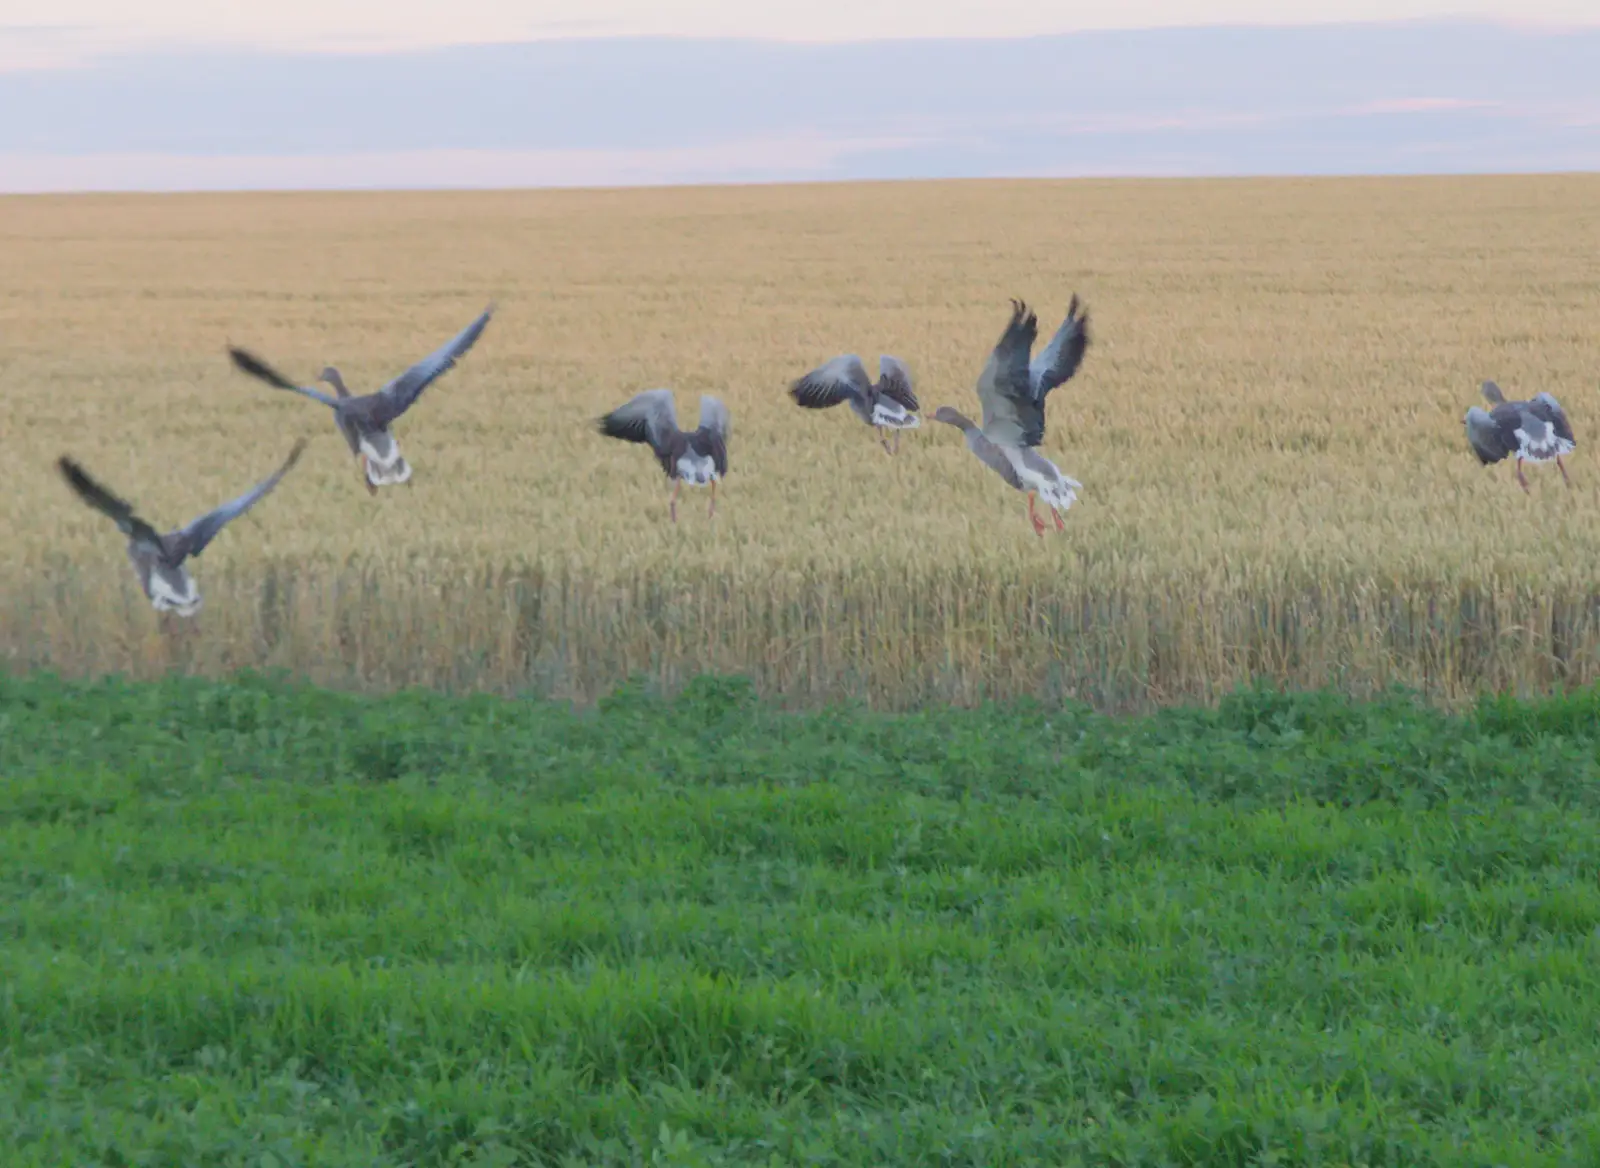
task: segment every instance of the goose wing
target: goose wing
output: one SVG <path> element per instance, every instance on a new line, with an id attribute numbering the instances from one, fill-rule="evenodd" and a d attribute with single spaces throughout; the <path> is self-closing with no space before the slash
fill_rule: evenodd
<path id="1" fill-rule="evenodd" d="M 700 420 L 696 435 L 702 446 L 711 456 L 718 475 L 726 475 L 728 468 L 727 445 L 731 423 L 730 412 L 723 402 L 715 396 L 702 394 L 700 400 Z"/>
<path id="2" fill-rule="evenodd" d="M 58 459 L 58 468 L 70 486 L 82 501 L 113 520 L 117 526 L 130 540 L 159 554 L 164 550 L 160 536 L 148 522 L 136 514 L 131 505 L 94 479 L 75 461 L 65 455 Z"/>
<path id="3" fill-rule="evenodd" d="M 1470 444 L 1481 463 L 1485 465 L 1501 461 L 1518 448 L 1518 443 L 1513 433 L 1507 432 L 1515 426 L 1507 427 L 1490 413 L 1480 407 L 1475 406 L 1468 409 L 1465 420 L 1466 432 Z"/>
<path id="4" fill-rule="evenodd" d="M 181 562 L 185 558 L 198 556 L 227 523 L 243 514 L 274 488 L 299 459 L 306 444 L 306 439 L 299 439 L 284 462 L 271 476 L 258 483 L 247 492 L 194 520 L 174 534 L 174 559 Z"/>
<path id="5" fill-rule="evenodd" d="M 895 356 L 881 354 L 879 362 L 879 380 L 876 388 L 880 394 L 911 412 L 919 412 L 920 406 L 914 391 L 912 378 L 908 367 Z"/>
<path id="6" fill-rule="evenodd" d="M 377 427 L 386 428 L 412 406 L 424 390 L 457 363 L 475 343 L 492 317 L 495 307 L 492 303 L 469 325 L 444 345 L 417 363 L 366 399 L 374 404 L 364 408 L 365 420 Z"/>
<path id="7" fill-rule="evenodd" d="M 228 351 L 234 365 L 241 371 L 274 387 L 298 393 L 335 408 L 338 403 L 334 398 L 315 389 L 297 384 L 287 378 L 262 359 L 246 350 L 229 345 Z"/>
<path id="8" fill-rule="evenodd" d="M 1499 406 L 1491 413 L 1504 429 L 1509 430 L 1514 449 L 1521 457 L 1537 460 L 1546 460 L 1564 453 L 1571 448 L 1571 439 L 1564 441 L 1557 431 L 1554 418 L 1547 409 L 1534 402 L 1519 402 Z"/>
<path id="9" fill-rule="evenodd" d="M 1528 405 L 1529 411 L 1548 423 L 1552 428 L 1556 437 L 1564 443 L 1575 446 L 1575 437 L 1569 421 L 1563 409 L 1555 397 L 1547 392 L 1540 391 Z"/>
<path id="10" fill-rule="evenodd" d="M 823 409 L 848 401 L 862 409 L 866 406 L 871 383 L 864 365 L 858 356 L 850 353 L 836 357 L 792 383 L 789 392 L 797 404 L 807 409 Z"/>
<path id="11" fill-rule="evenodd" d="M 625 441 L 649 445 L 664 468 L 671 475 L 675 456 L 673 448 L 681 433 L 677 425 L 673 395 L 670 389 L 660 388 L 640 392 L 621 406 L 600 418 L 597 423 L 600 434 Z"/>
<path id="12" fill-rule="evenodd" d="M 1024 302 L 1014 299 L 1012 316 L 980 376 L 977 388 L 983 412 L 982 430 L 991 442 L 1019 447 L 1036 445 L 1043 439 L 1044 425 L 1042 402 L 1034 397 L 1029 370 L 1029 357 L 1037 332 L 1037 318 Z"/>
<path id="13" fill-rule="evenodd" d="M 1081 364 L 1090 342 L 1088 331 L 1089 315 L 1085 307 L 1080 314 L 1080 300 L 1074 293 L 1064 320 L 1050 341 L 1030 362 L 1029 377 L 1034 396 L 1042 404 L 1045 397 L 1051 390 L 1063 384 L 1073 376 Z"/>

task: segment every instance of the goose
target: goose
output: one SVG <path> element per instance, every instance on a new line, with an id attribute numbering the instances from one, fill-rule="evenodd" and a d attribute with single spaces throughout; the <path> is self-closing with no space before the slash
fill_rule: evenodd
<path id="1" fill-rule="evenodd" d="M 643 391 L 597 421 L 599 432 L 608 437 L 649 445 L 669 478 L 674 481 L 668 507 L 673 522 L 677 522 L 676 499 L 683 483 L 699 486 L 710 484 L 711 494 L 708 516 L 715 516 L 716 485 L 728 470 L 727 445 L 731 418 L 727 407 L 715 396 L 701 394 L 699 428 L 687 433 L 678 429 L 672 390 L 663 388 Z"/>
<path id="2" fill-rule="evenodd" d="M 260 358 L 241 348 L 229 345 L 230 356 L 236 368 L 275 387 L 301 394 L 333 409 L 335 422 L 362 468 L 363 481 L 370 495 L 376 496 L 378 487 L 408 482 L 413 472 L 391 431 L 392 424 L 414 404 L 426 388 L 456 364 L 474 344 L 493 315 L 493 304 L 454 338 L 373 393 L 353 397 L 335 366 L 326 366 L 318 379 L 334 388 L 336 397 L 291 381 Z"/>
<path id="3" fill-rule="evenodd" d="M 879 361 L 879 380 L 873 384 L 861 359 L 852 353 L 834 358 L 792 383 L 789 392 L 799 407 L 810 409 L 826 409 L 846 401 L 860 420 L 876 428 L 885 451 L 893 454 L 898 448 L 900 430 L 920 427 L 919 402 L 914 392 L 910 373 L 905 364 L 893 356 L 881 355 Z M 893 449 L 882 433 L 891 428 L 895 433 Z"/>
<path id="4" fill-rule="evenodd" d="M 1044 402 L 1050 391 L 1069 380 L 1077 370 L 1090 343 L 1087 308 L 1079 313 L 1079 298 L 1073 294 L 1066 317 L 1048 344 L 1029 361 L 1037 331 L 1037 317 L 1022 300 L 1012 300 L 1013 314 L 976 384 L 984 419 L 981 427 L 950 406 L 941 406 L 933 419 L 961 428 L 969 450 L 1016 489 L 1028 491 L 1028 515 L 1036 534 L 1042 537 L 1046 526 L 1034 507 L 1037 497 L 1049 504 L 1058 531 L 1066 530 L 1060 513 L 1070 508 L 1082 486 L 1034 449 L 1044 437 Z"/>
<path id="5" fill-rule="evenodd" d="M 196 519 L 184 527 L 162 535 L 133 511 L 133 507 L 90 476 L 76 461 L 64 455 L 58 459 L 58 468 L 69 485 L 84 502 L 112 519 L 128 538 L 127 552 L 145 594 L 158 612 L 171 611 L 182 617 L 192 616 L 201 606 L 201 595 L 185 561 L 198 557 L 228 522 L 242 515 L 271 491 L 299 459 L 307 440 L 300 439 L 278 470 L 243 494 Z"/>
<path id="6" fill-rule="evenodd" d="M 1480 391 L 1493 408 L 1487 411 L 1477 406 L 1470 407 L 1465 416 L 1467 437 L 1482 466 L 1494 463 L 1514 454 L 1516 458 L 1516 479 L 1526 493 L 1529 486 L 1522 468 L 1523 461 L 1541 463 L 1554 459 L 1567 486 L 1572 485 L 1561 458 L 1575 449 L 1575 437 L 1563 409 L 1550 393 L 1540 392 L 1530 401 L 1507 401 L 1495 381 L 1483 381 Z"/>

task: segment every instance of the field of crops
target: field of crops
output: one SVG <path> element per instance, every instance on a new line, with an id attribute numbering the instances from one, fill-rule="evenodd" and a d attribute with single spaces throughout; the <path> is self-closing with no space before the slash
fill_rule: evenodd
<path id="1" fill-rule="evenodd" d="M 632 675 L 672 686 L 706 669 L 750 675 L 764 694 L 795 706 L 851 696 L 891 708 L 1021 694 L 1077 697 L 1109 710 L 1216 696 L 1250 675 L 1361 692 L 1399 680 L 1449 702 L 1488 687 L 1533 691 L 1600 678 L 1600 472 L 1590 464 L 1591 420 L 1600 417 L 1600 177 L 1341 181 L 935 183 L 623 192 L 22 198 L 0 200 L 0 374 L 6 389 L 0 651 L 14 670 L 42 664 L 69 674 L 286 667 L 337 685 L 481 687 L 593 699 Z M 1033 536 L 1021 497 L 969 456 L 955 430 L 928 423 L 890 459 L 846 410 L 802 415 L 783 394 L 788 380 L 839 351 L 908 360 L 925 404 L 977 410 L 973 384 L 1016 296 L 1031 300 L 1051 329 L 1074 291 L 1090 305 L 1096 341 L 1079 376 L 1052 398 L 1044 452 L 1086 485 L 1064 535 Z M 195 565 L 205 604 L 189 637 L 168 638 L 132 580 L 117 533 L 64 489 L 52 460 L 68 451 L 163 524 L 183 523 L 265 475 L 299 434 L 318 435 L 293 476 Z M 359 390 L 371 389 L 454 333 L 491 299 L 500 311 L 481 342 L 396 428 L 416 478 L 371 500 L 322 407 L 247 381 L 227 365 L 225 343 L 246 344 L 304 380 L 332 361 Z M 676 528 L 666 520 L 666 481 L 644 450 L 599 438 L 591 422 L 636 389 L 672 385 L 687 420 L 701 390 L 720 393 L 733 409 L 732 469 L 713 521 L 689 491 Z M 1525 497 L 1505 466 L 1482 470 L 1466 447 L 1461 418 L 1486 376 L 1516 395 L 1553 391 L 1578 428 L 1570 491 L 1545 467 Z"/>
<path id="2" fill-rule="evenodd" d="M 699 679 L 670 703 L 627 688 L 581 715 L 541 702 L 413 693 L 382 700 L 262 681 L 71 684 L 0 678 L 0 1121 L 14 1168 L 85 1164 L 242 1166 L 624 1165 L 1585 1164 L 1600 1158 L 1600 695 L 1483 702 L 1458 717 L 1387 700 L 1242 692 L 1211 708 L 1120 719 L 1037 703 L 897 716 L 856 711 L 781 714 L 739 682 Z"/>

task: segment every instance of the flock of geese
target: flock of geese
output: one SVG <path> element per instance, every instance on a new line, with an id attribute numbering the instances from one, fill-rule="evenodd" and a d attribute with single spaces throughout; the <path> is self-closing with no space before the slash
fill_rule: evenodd
<path id="1" fill-rule="evenodd" d="M 1046 345 L 1034 354 L 1039 319 L 1024 301 L 1013 300 L 1011 315 L 975 386 L 984 417 L 981 426 L 950 406 L 938 407 L 932 418 L 960 429 L 969 450 L 1013 488 L 1028 493 L 1028 520 L 1041 538 L 1048 528 L 1035 503 L 1044 500 L 1059 532 L 1081 486 L 1036 450 L 1045 434 L 1044 407 L 1048 394 L 1075 376 L 1090 345 L 1088 313 L 1074 293 L 1064 319 Z M 234 367 L 274 388 L 299 394 L 332 409 L 334 422 L 358 462 L 367 492 L 410 481 L 412 471 L 391 429 L 428 387 L 457 363 L 477 341 L 495 312 L 492 304 L 458 335 L 373 393 L 353 396 L 336 368 L 327 365 L 318 377 L 333 393 L 297 383 L 248 350 L 229 345 Z M 58 469 L 82 501 L 112 519 L 128 540 L 127 551 L 141 586 L 156 610 L 191 617 L 202 601 L 186 562 L 199 556 L 226 524 L 242 515 L 269 493 L 298 461 L 307 442 L 301 438 L 278 469 L 247 492 L 178 529 L 162 534 L 67 455 L 58 459 Z M 719 398 L 702 394 L 697 429 L 680 430 L 671 389 L 648 389 L 597 420 L 603 436 L 649 446 L 670 482 L 669 514 L 676 523 L 678 493 L 684 484 L 710 487 L 709 515 L 715 515 L 717 485 L 728 472 L 729 410 Z M 876 383 L 858 356 L 849 353 L 834 358 L 791 383 L 789 394 L 800 408 L 820 410 L 846 403 L 861 422 L 874 427 L 886 452 L 897 453 L 900 431 L 921 426 L 920 406 L 908 367 L 895 356 L 881 355 Z M 1570 488 L 1562 457 L 1576 448 L 1573 432 L 1561 405 L 1546 391 L 1527 401 L 1507 401 L 1494 381 L 1480 387 L 1491 408 L 1470 407 L 1465 420 L 1469 444 L 1483 466 L 1515 456 L 1516 480 L 1528 491 L 1522 463 L 1555 461 Z"/>

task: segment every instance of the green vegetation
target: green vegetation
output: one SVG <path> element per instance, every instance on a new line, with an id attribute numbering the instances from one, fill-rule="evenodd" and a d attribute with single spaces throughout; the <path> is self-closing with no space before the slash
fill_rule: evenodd
<path id="1" fill-rule="evenodd" d="M 1538 701 L 1490 700 L 1456 717 L 1393 695 L 1365 704 L 1334 696 L 1242 691 L 1213 710 L 1172 710 L 1131 720 L 1032 704 L 893 716 L 838 710 L 796 716 L 761 705 L 742 682 L 703 678 L 670 703 L 627 688 L 586 714 L 545 703 L 411 693 L 373 699 L 266 679 L 79 684 L 32 676 L 0 680 L 0 1114 L 7 1165 L 211 1165 L 1034 1164 L 1568 1164 L 1600 1160 L 1600 691 Z"/>

